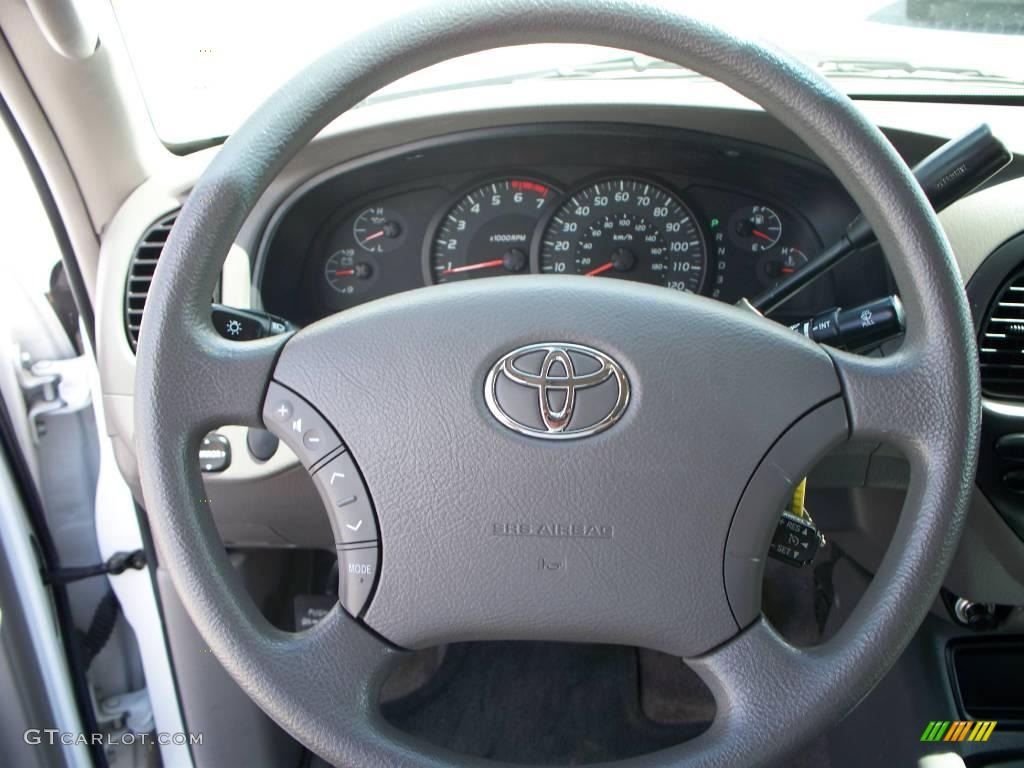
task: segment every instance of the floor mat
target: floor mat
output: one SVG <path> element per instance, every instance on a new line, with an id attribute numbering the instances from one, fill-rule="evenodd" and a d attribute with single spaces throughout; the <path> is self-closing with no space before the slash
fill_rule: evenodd
<path id="1" fill-rule="evenodd" d="M 445 654 L 411 658 L 408 672 L 389 689 L 410 693 L 382 704 L 383 715 L 395 726 L 416 737 L 455 752 L 515 763 L 537 765 L 581 765 L 637 756 L 686 741 L 705 730 L 714 716 L 714 701 L 706 687 L 679 658 L 626 647 L 529 642 L 451 644 Z M 825 547 L 814 568 L 796 569 L 769 560 L 764 581 L 764 612 L 780 632 L 797 645 L 814 645 L 822 639 L 822 627 L 827 617 L 820 611 L 823 596 L 831 591 L 832 549 Z M 786 760 L 787 768 L 829 766 L 825 739 L 821 738 Z"/>
<path id="2" fill-rule="evenodd" d="M 526 642 L 452 644 L 431 683 L 411 695 L 382 706 L 384 716 L 398 728 L 421 739 L 457 752 L 510 762 L 540 765 L 582 765 L 649 753 L 694 737 L 708 726 L 707 721 L 668 725 L 654 723 L 643 714 L 640 705 L 639 663 L 635 648 Z"/>

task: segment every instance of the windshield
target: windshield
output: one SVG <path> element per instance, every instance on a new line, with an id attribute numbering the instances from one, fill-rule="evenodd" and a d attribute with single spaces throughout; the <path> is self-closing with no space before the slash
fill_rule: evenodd
<path id="1" fill-rule="evenodd" d="M 850 95 L 919 96 L 993 96 L 1002 100 L 1024 99 L 1024 0 L 1005 0 L 999 3 L 957 0 L 777 0 L 759 5 L 748 0 L 677 0 L 676 7 L 743 34 L 781 46 L 827 76 Z M 220 0 L 179 0 L 172 5 L 134 0 L 110 0 L 158 135 L 168 144 L 182 144 L 230 134 L 273 90 L 318 56 L 368 28 L 425 3 L 420 0 L 377 0 L 365 3 L 343 3 L 312 0 L 246 4 L 242 14 L 237 3 Z M 533 78 L 634 77 L 693 78 L 689 73 L 617 51 L 581 46 L 546 45 L 493 51 L 441 64 L 388 87 L 388 95 L 475 83 L 501 83 Z M 446 11 L 457 9 L 457 0 Z"/>

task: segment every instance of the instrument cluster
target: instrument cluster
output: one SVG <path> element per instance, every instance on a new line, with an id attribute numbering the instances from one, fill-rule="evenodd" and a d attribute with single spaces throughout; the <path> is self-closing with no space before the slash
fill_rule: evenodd
<path id="1" fill-rule="evenodd" d="M 592 181 L 567 193 L 540 179 L 511 176 L 482 181 L 442 206 L 423 243 L 411 241 L 409 220 L 416 215 L 404 209 L 400 198 L 378 200 L 349 214 L 330 238 L 323 260 L 323 281 L 334 295 L 326 294 L 327 304 L 338 311 L 393 292 L 394 272 L 415 273 L 409 254 L 421 249 L 423 285 L 527 273 L 565 274 L 633 280 L 728 300 L 763 289 L 801 268 L 821 246 L 814 232 L 796 216 L 775 203 L 746 199 L 715 189 L 691 190 L 692 204 L 664 183 L 645 176 L 613 177 Z M 693 204 L 710 211 L 705 217 L 695 214 Z"/>
<path id="2" fill-rule="evenodd" d="M 682 173 L 667 162 L 652 170 L 648 146 L 637 146 L 635 164 L 626 163 L 623 149 L 638 138 L 634 135 L 613 145 L 608 166 L 564 162 L 589 142 L 601 146 L 597 137 L 562 137 L 549 143 L 548 151 L 481 152 L 475 165 L 499 167 L 472 171 L 472 152 L 455 152 L 448 146 L 413 156 L 431 160 L 420 174 L 402 174 L 387 159 L 337 176 L 308 190 L 289 216 L 300 219 L 309 244 L 297 243 L 298 222 L 280 221 L 270 234 L 257 277 L 266 309 L 303 324 L 374 299 L 411 289 L 457 281 L 536 273 L 636 281 L 731 302 L 755 295 L 800 269 L 821 250 L 824 234 L 783 193 L 808 186 L 794 168 L 771 195 L 767 164 L 753 170 L 746 185 L 731 161 L 728 174 Z M 798 318 L 836 303 L 834 280 L 821 280 L 791 301 L 790 314 Z M 335 188 L 369 186 L 371 177 L 379 184 L 326 212 Z M 516 159 L 517 154 L 532 161 L 506 169 L 499 165 L 501 159 Z M 293 276 L 300 248 L 304 253 L 301 279 Z M 760 159 L 749 151 L 743 158 L 756 166 Z M 837 194 L 836 207 L 851 207 Z M 529 147 L 538 142 L 535 136 L 522 140 Z M 815 195 L 812 205 L 820 208 L 823 198 Z M 506 135 L 490 145 L 515 139 Z"/>

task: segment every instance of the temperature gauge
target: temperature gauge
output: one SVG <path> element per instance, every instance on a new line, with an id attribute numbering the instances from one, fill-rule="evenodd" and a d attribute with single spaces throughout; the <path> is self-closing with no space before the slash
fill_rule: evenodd
<path id="1" fill-rule="evenodd" d="M 386 253 L 397 248 L 402 244 L 404 229 L 400 217 L 397 212 L 384 206 L 372 206 L 362 211 L 356 218 L 353 225 L 353 235 L 356 242 L 361 249 L 370 253 Z"/>
<path id="2" fill-rule="evenodd" d="M 765 286 L 773 286 L 803 268 L 808 262 L 808 258 L 802 250 L 792 246 L 784 246 L 777 251 L 763 256 L 758 265 L 758 275 Z"/>

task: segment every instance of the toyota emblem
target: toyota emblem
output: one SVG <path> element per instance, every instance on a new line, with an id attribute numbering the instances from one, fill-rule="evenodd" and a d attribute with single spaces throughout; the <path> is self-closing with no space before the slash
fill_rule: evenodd
<path id="1" fill-rule="evenodd" d="M 605 353 L 582 345 L 566 343 L 539 343 L 518 348 L 501 357 L 491 368 L 485 380 L 485 401 L 489 410 L 500 423 L 521 434 L 546 439 L 565 440 L 593 435 L 610 427 L 620 419 L 629 402 L 629 383 L 621 366 Z"/>

